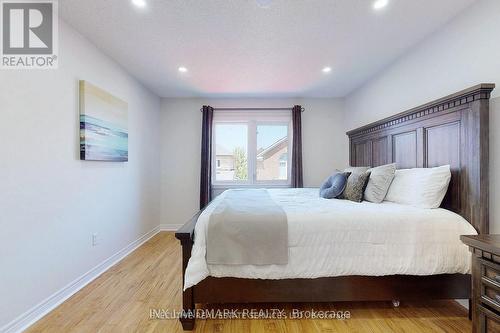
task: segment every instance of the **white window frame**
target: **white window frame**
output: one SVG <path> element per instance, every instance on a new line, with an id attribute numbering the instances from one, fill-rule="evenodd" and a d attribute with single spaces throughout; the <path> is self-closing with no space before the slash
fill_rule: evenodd
<path id="1" fill-rule="evenodd" d="M 212 129 L 212 171 L 212 185 L 214 189 L 219 189 L 245 187 L 291 187 L 291 181 L 292 135 L 292 119 L 290 111 L 263 110 L 253 111 L 246 111 L 236 110 L 232 111 L 216 110 L 214 114 Z M 243 124 L 247 125 L 247 168 L 248 180 L 244 181 L 226 180 L 217 180 L 216 177 L 216 130 L 217 124 Z M 287 180 L 257 180 L 257 171 L 256 167 L 257 159 L 257 125 L 286 125 L 288 129 L 287 135 L 288 139 L 287 162 Z"/>

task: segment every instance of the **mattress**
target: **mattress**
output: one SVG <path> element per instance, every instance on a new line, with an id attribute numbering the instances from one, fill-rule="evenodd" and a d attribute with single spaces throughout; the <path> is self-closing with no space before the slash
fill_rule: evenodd
<path id="1" fill-rule="evenodd" d="M 286 212 L 288 223 L 288 264 L 281 265 L 208 265 L 206 261 L 206 238 L 209 216 L 220 200 L 224 199 L 225 192 L 218 196 L 203 212 L 199 217 L 195 229 L 194 243 L 185 276 L 185 289 L 193 286 L 209 276 L 262 279 L 315 278 L 354 275 L 377 276 L 401 274 L 406 275 L 425 275 L 463 273 L 469 273 L 471 257 L 467 246 L 460 242 L 459 236 L 477 234 L 474 228 L 459 215 L 444 209 L 424 209 L 388 202 L 378 204 L 367 202 L 358 203 L 345 200 L 320 198 L 316 188 L 304 189 L 268 189 L 270 196 Z"/>

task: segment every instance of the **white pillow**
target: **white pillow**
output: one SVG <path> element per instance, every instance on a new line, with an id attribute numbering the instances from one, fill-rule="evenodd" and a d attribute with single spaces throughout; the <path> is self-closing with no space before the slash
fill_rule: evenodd
<path id="1" fill-rule="evenodd" d="M 370 174 L 369 180 L 364 193 L 364 200 L 375 203 L 381 203 L 386 196 L 395 175 L 396 168 L 396 164 L 394 163 L 371 168 L 367 170 Z"/>
<path id="2" fill-rule="evenodd" d="M 404 169 L 396 170 L 395 176 L 390 186 L 385 200 L 402 204 L 406 204 L 422 208 L 439 208 L 444 197 L 447 191 L 451 176 L 450 165 L 431 168 L 424 168 Z"/>

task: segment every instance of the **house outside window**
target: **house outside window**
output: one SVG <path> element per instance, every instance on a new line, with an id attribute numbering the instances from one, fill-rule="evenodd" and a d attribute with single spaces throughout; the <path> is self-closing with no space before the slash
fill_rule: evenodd
<path id="1" fill-rule="evenodd" d="M 258 111 L 216 111 L 214 115 L 213 130 L 213 164 L 216 171 L 213 175 L 212 184 L 216 187 L 222 188 L 226 187 L 265 186 L 290 186 L 289 162 L 291 145 L 291 113 L 287 111 Z"/>

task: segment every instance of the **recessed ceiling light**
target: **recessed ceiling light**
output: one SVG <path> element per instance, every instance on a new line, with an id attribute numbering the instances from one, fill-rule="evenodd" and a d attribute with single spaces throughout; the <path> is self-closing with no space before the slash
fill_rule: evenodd
<path id="1" fill-rule="evenodd" d="M 132 3 L 136 6 L 140 8 L 144 8 L 146 5 L 146 1 L 144 0 L 132 0 Z"/>
<path id="2" fill-rule="evenodd" d="M 379 10 L 387 6 L 389 2 L 388 0 L 377 0 L 373 3 L 373 7 L 375 10 Z"/>
<path id="3" fill-rule="evenodd" d="M 178 71 L 182 73 L 184 73 L 188 71 L 186 67 L 182 66 L 178 68 Z"/>
<path id="4" fill-rule="evenodd" d="M 257 5 L 262 8 L 269 8 L 271 6 L 272 2 L 272 0 L 256 0 Z"/>
<path id="5" fill-rule="evenodd" d="M 325 67 L 322 69 L 323 74 L 324 73 L 328 73 L 331 72 L 332 68 L 331 70 L 331 67 L 327 67 L 329 66 Z"/>

